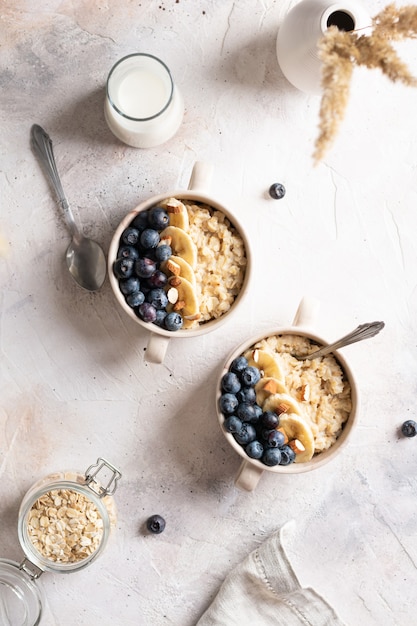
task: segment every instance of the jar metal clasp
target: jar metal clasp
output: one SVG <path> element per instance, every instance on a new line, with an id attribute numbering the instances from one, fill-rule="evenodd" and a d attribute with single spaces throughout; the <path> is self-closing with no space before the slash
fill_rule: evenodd
<path id="1" fill-rule="evenodd" d="M 114 494 L 117 488 L 117 483 L 122 475 L 119 470 L 107 461 L 102 458 L 98 458 L 95 464 L 93 464 L 85 471 L 85 484 L 101 498 L 107 495 L 111 496 Z M 104 479 L 107 480 L 107 484 L 100 479 L 100 483 L 96 478 L 100 471 Z M 110 470 L 110 477 L 108 474 L 107 470 Z"/>
<path id="2" fill-rule="evenodd" d="M 19 570 L 21 570 L 27 574 L 31 580 L 35 580 L 39 578 L 43 572 L 43 570 L 38 567 L 34 564 L 28 559 L 24 558 L 22 562 L 21 562 L 19 566 Z"/>

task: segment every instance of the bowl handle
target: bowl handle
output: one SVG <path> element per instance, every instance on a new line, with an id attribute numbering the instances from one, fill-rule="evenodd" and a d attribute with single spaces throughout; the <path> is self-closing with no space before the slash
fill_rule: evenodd
<path id="1" fill-rule="evenodd" d="M 208 162 L 198 161 L 194 164 L 188 188 L 190 190 L 205 192 L 209 191 L 213 174 L 214 169 L 212 164 Z"/>
<path id="2" fill-rule="evenodd" d="M 308 327 L 313 325 L 316 323 L 320 306 L 320 302 L 316 298 L 310 297 L 305 297 L 301 300 L 298 308 L 293 322 L 293 326 L 304 326 Z"/>
<path id="3" fill-rule="evenodd" d="M 256 487 L 264 471 L 264 470 L 257 467 L 248 461 L 243 461 L 241 464 L 235 479 L 235 486 L 240 489 L 248 491 L 253 491 Z"/>
<path id="4" fill-rule="evenodd" d="M 167 350 L 170 339 L 171 338 L 160 335 L 151 332 L 150 335 L 144 358 L 148 362 L 156 363 L 160 364 L 163 363 Z"/>

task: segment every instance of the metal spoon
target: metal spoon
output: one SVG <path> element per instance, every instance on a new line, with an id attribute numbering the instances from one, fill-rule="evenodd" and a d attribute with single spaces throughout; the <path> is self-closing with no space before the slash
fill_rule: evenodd
<path id="1" fill-rule="evenodd" d="M 80 286 L 91 291 L 98 290 L 104 282 L 106 274 L 106 260 L 104 252 L 98 243 L 86 237 L 81 233 L 76 225 L 73 214 L 63 191 L 55 162 L 52 141 L 43 128 L 36 124 L 31 127 L 31 135 L 32 145 L 40 160 L 49 178 L 63 210 L 67 225 L 72 235 L 72 240 L 66 252 L 66 262 L 69 270 L 73 277 Z"/>
<path id="2" fill-rule="evenodd" d="M 307 355 L 302 356 L 292 355 L 299 360 L 311 360 L 329 353 L 344 346 L 370 338 L 376 335 L 384 328 L 385 324 L 384 322 L 373 322 L 371 323 L 367 323 L 360 325 L 350 333 L 339 340 L 329 345 L 319 349 Z"/>

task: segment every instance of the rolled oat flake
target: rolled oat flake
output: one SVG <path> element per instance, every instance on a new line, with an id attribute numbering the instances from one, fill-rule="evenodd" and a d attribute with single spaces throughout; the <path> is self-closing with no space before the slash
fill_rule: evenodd
<path id="1" fill-rule="evenodd" d="M 116 523 L 116 509 L 113 498 L 121 472 L 101 457 L 83 473 L 73 470 L 56 472 L 41 479 L 31 487 L 22 500 L 18 518 L 18 538 L 25 555 L 20 563 L 0 557 L 0 624 L 6 626 L 35 626 L 40 623 L 43 611 L 43 591 L 38 579 L 46 571 L 72 573 L 87 566 L 103 552 L 110 534 Z"/>

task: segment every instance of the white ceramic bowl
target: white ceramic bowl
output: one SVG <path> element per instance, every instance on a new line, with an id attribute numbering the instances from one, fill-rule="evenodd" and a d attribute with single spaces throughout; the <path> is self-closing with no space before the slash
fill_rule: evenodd
<path id="1" fill-rule="evenodd" d="M 225 417 L 219 408 L 219 401 L 221 394 L 221 380 L 235 358 L 242 354 L 257 342 L 270 336 L 288 334 L 306 337 L 321 346 L 329 345 L 324 339 L 318 336 L 309 328 L 314 318 L 317 302 L 312 300 L 304 299 L 301 303 L 292 326 L 283 328 L 274 328 L 257 336 L 253 336 L 240 345 L 230 354 L 220 372 L 216 388 L 216 404 L 218 420 L 223 434 L 232 448 L 241 456 L 243 460 L 235 480 L 236 487 L 249 491 L 255 489 L 264 471 L 268 471 L 277 474 L 292 474 L 306 472 L 319 468 L 336 457 L 345 446 L 356 423 L 359 409 L 358 387 L 353 373 L 345 358 L 338 352 L 332 353 L 340 364 L 351 387 L 352 408 L 348 419 L 345 423 L 341 434 L 330 448 L 316 455 L 308 462 L 293 463 L 286 466 L 278 465 L 270 467 L 259 461 L 249 457 L 242 446 L 236 441 L 232 434 L 227 432 L 223 426 Z"/>
<path id="2" fill-rule="evenodd" d="M 145 360 L 157 363 L 163 363 L 169 341 L 202 335 L 218 329 L 226 323 L 241 304 L 248 290 L 251 271 L 251 255 L 249 242 L 243 229 L 236 218 L 227 207 L 217 201 L 204 190 L 208 187 L 211 175 L 211 167 L 204 163 L 197 162 L 194 167 L 188 190 L 170 192 L 154 196 L 143 202 L 125 216 L 117 228 L 111 241 L 108 254 L 108 270 L 111 287 L 120 306 L 131 319 L 151 333 L 145 355 Z M 126 303 L 125 298 L 120 290 L 118 280 L 114 274 L 113 267 L 120 244 L 120 239 L 123 232 L 139 212 L 145 211 L 171 196 L 181 200 L 190 200 L 206 204 L 224 213 L 239 233 L 243 241 L 245 248 L 247 263 L 244 280 L 241 290 L 230 309 L 220 317 L 207 322 L 194 329 L 183 329 L 173 332 L 162 328 L 152 323 L 145 322 L 138 317 L 130 306 Z"/>

